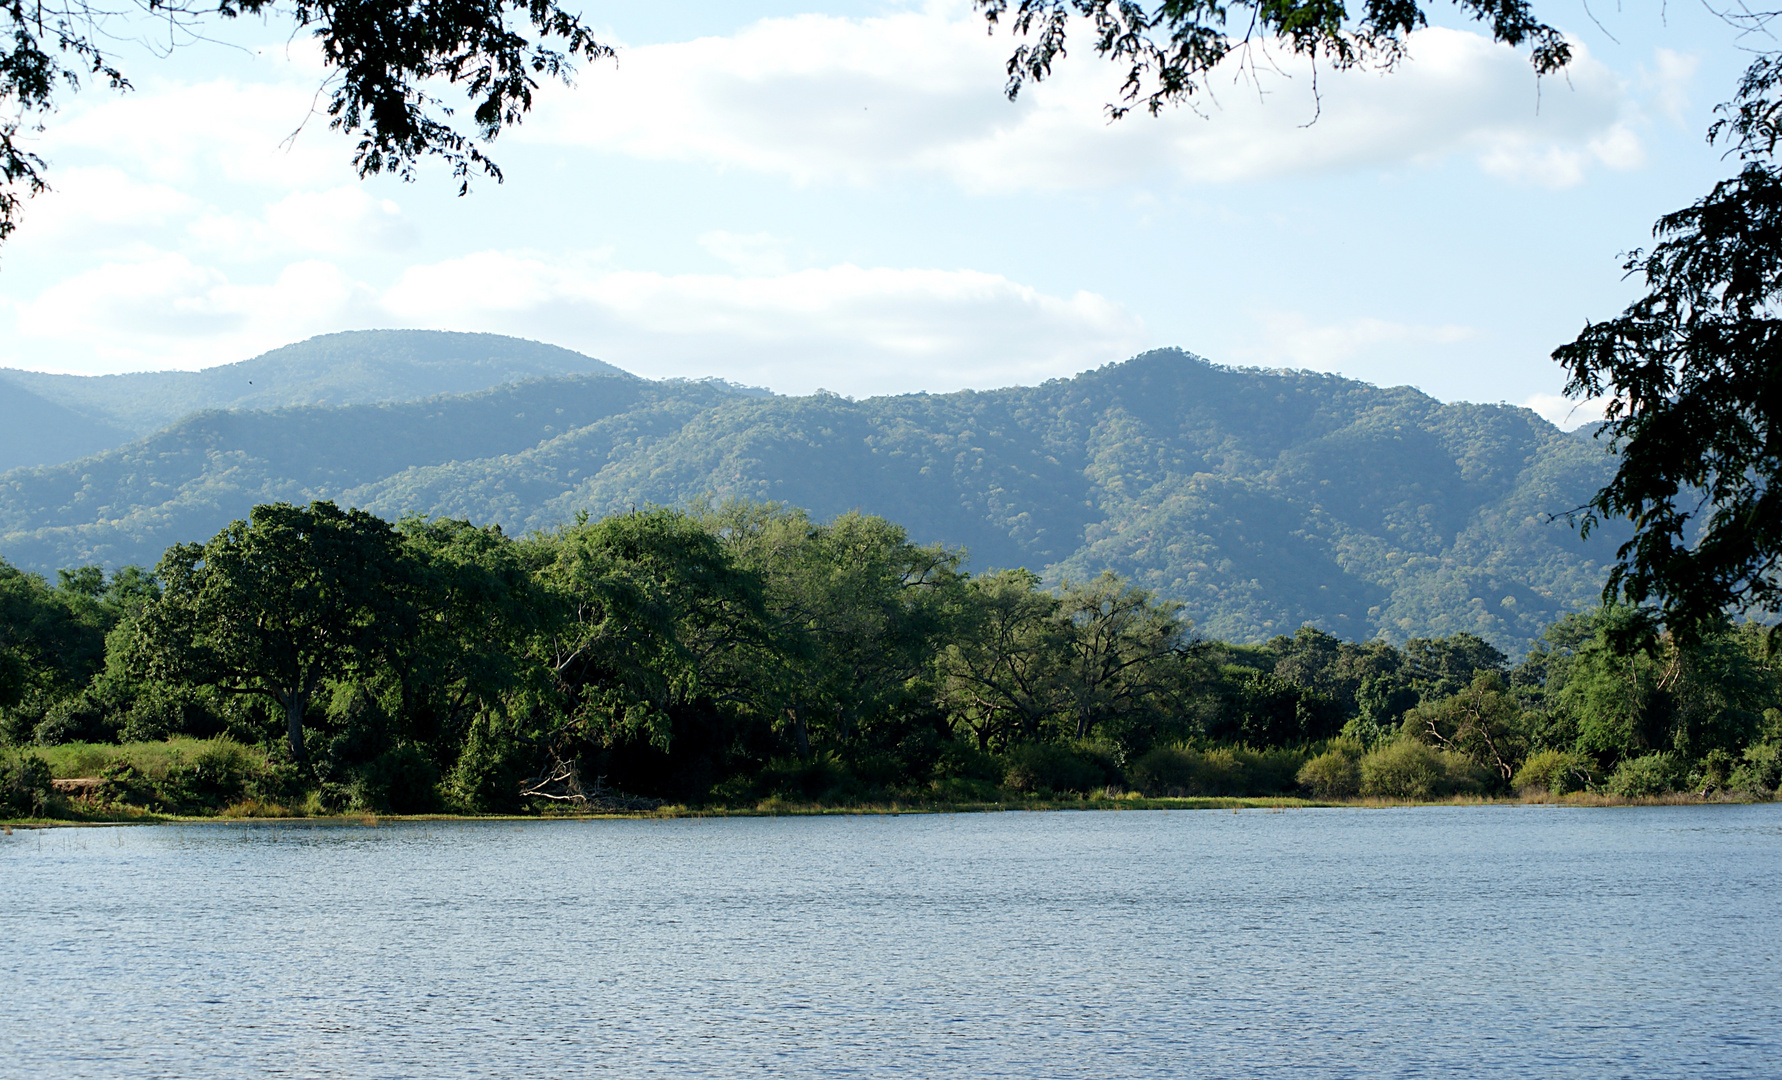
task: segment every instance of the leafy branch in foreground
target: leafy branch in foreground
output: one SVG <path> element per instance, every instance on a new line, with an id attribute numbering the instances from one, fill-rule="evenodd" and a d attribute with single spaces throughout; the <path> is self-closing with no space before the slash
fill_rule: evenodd
<path id="1" fill-rule="evenodd" d="M 1782 175 L 1774 162 L 1782 71 L 1775 56 L 1754 61 L 1709 138 L 1729 138 L 1744 161 L 1741 171 L 1692 205 L 1658 219 L 1655 247 L 1630 253 L 1624 268 L 1643 278 L 1648 292 L 1615 319 L 1587 325 L 1578 338 L 1552 354 L 1568 370 L 1567 396 L 1607 399 L 1603 435 L 1620 451 L 1617 473 L 1582 510 L 1582 528 L 1587 532 L 1604 518 L 1626 517 L 1636 532 L 1620 549 L 1603 595 L 1639 604 L 1655 599 L 1666 624 L 1686 636 L 1718 621 L 1725 609 L 1774 611 L 1782 607 L 1778 560 L 1782 560 L 1782 462 L 1782 312 Z"/>
<path id="2" fill-rule="evenodd" d="M 447 163 L 465 194 L 472 171 L 501 179 L 501 171 L 484 149 L 505 127 L 519 123 L 531 106 L 540 77 L 569 80 L 575 61 L 608 58 L 614 51 L 554 0 L 222 0 L 213 6 L 192 0 L 137 0 L 123 11 L 99 7 L 87 0 L 42 3 L 37 0 L 0 0 L 0 104 L 14 115 L 0 122 L 0 242 L 16 228 L 24 199 L 45 191 L 44 160 L 23 143 L 56 105 L 57 90 L 77 91 L 88 78 L 128 91 L 129 81 L 102 45 L 121 36 L 120 25 L 146 17 L 165 27 L 170 47 L 197 39 L 207 19 L 247 16 L 284 19 L 315 40 L 329 69 L 329 127 L 358 136 L 352 161 L 360 176 L 389 172 L 411 180 L 421 159 L 434 156 Z M 455 108 L 425 87 L 440 80 L 462 91 L 471 107 L 468 131 L 458 126 Z"/>
<path id="3" fill-rule="evenodd" d="M 1007 93 L 1012 100 L 1028 82 L 1040 82 L 1051 75 L 1054 63 L 1064 57 L 1072 21 L 1085 20 L 1097 55 L 1128 66 L 1119 104 L 1108 108 L 1117 119 L 1139 101 L 1154 115 L 1167 105 L 1182 103 L 1203 89 L 1205 77 L 1234 53 L 1253 69 L 1252 49 L 1279 42 L 1293 53 L 1338 70 L 1367 66 L 1391 69 L 1406 55 L 1406 36 L 1429 23 L 1425 7 L 1414 0 L 1367 0 L 1359 17 L 1353 17 L 1342 0 L 1162 0 L 1150 6 L 1137 0 L 973 0 L 992 30 L 1004 24 L 1023 40 L 1006 63 Z M 1494 40 L 1517 47 L 1527 44 L 1536 74 L 1545 75 L 1561 70 L 1571 61 L 1571 48 L 1559 31 L 1535 17 L 1527 0 L 1456 0 L 1456 6 L 1471 19 L 1489 25 Z"/>

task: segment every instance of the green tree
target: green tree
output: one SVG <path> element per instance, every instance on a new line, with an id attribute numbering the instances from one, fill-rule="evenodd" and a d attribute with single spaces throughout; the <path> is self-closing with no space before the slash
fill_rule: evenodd
<path id="1" fill-rule="evenodd" d="M 1180 617 L 1180 603 L 1155 600 L 1149 591 L 1128 585 L 1109 571 L 1083 584 L 1063 583 L 1055 616 L 1064 653 L 1063 675 L 1068 702 L 1067 720 L 1070 737 L 1085 740 L 1110 723 L 1123 727 L 1175 710 L 1181 689 L 1181 662 L 1188 649 L 1189 625 Z"/>
<path id="2" fill-rule="evenodd" d="M 775 657 L 772 669 L 761 673 L 772 687 L 778 712 L 799 756 L 810 757 L 817 742 L 841 747 L 870 734 L 869 729 L 906 713 L 931 695 L 923 684 L 933 675 L 935 657 L 960 617 L 963 580 L 957 569 L 961 554 L 941 546 L 913 544 L 904 529 L 876 516 L 848 513 L 819 526 L 801 511 L 760 504 L 730 504 L 711 521 L 742 567 L 762 580 Z"/>
<path id="3" fill-rule="evenodd" d="M 283 715 L 290 750 L 297 763 L 308 764 L 304 720 L 326 680 L 342 678 L 390 661 L 397 646 L 415 632 L 414 568 L 404 556 L 400 539 L 388 523 L 357 509 L 343 511 L 328 501 L 300 507 L 282 503 L 253 507 L 247 520 L 234 522 L 205 544 L 179 544 L 168 550 L 155 571 L 164 588 L 159 598 L 141 608 L 128 646 L 134 666 L 152 679 L 181 684 L 214 686 L 226 693 L 261 697 L 276 705 Z"/>
<path id="4" fill-rule="evenodd" d="M 522 542 L 522 554 L 532 568 L 548 610 L 533 637 L 532 654 L 547 672 L 552 692 L 545 715 L 558 715 L 540 735 L 559 765 L 575 757 L 581 745 L 612 747 L 639 740 L 666 752 L 673 742 L 675 712 L 702 700 L 733 699 L 742 691 L 735 654 L 761 635 L 762 604 L 758 580 L 737 566 L 710 530 L 688 514 L 660 509 L 586 521 Z"/>
<path id="5" fill-rule="evenodd" d="M 1605 518 L 1625 518 L 1634 524 L 1603 589 L 1604 602 L 1656 603 L 1666 626 L 1684 638 L 1715 630 L 1726 610 L 1777 611 L 1782 604 L 1782 490 L 1782 314 L 1782 175 L 1774 159 L 1782 122 L 1782 56 L 1766 50 L 1753 61 L 1710 133 L 1709 142 L 1726 141 L 1743 162 L 1740 171 L 1689 207 L 1661 217 L 1651 230 L 1657 244 L 1628 254 L 1624 269 L 1643 280 L 1647 292 L 1614 319 L 1587 324 L 1578 337 L 1552 354 L 1568 373 L 1568 396 L 1607 399 L 1605 424 L 1596 433 L 1619 454 L 1616 475 L 1575 515 L 1586 535 Z M 1762 30 L 1774 15 L 1758 12 L 1726 17 Z"/>
<path id="6" fill-rule="evenodd" d="M 1441 699 L 1457 693 L 1471 685 L 1479 672 L 1504 673 L 1508 658 L 1499 650 L 1475 635 L 1463 632 L 1439 639 L 1412 639 L 1404 646 L 1404 675 L 1423 700 Z"/>
<path id="7" fill-rule="evenodd" d="M 1523 714 L 1504 677 L 1497 671 L 1480 670 L 1467 688 L 1448 697 L 1423 703 L 1405 714 L 1403 732 L 1427 744 L 1465 756 L 1470 762 L 1495 773 L 1502 787 L 1507 787 L 1528 754 L 1528 742 Z"/>
<path id="8" fill-rule="evenodd" d="M 496 526 L 478 527 L 467 521 L 410 517 L 396 527 L 415 574 L 416 630 L 396 650 L 402 712 L 408 737 L 443 751 L 439 764 L 449 768 L 475 717 L 504 714 L 511 699 L 536 681 L 537 669 L 526 661 L 528 641 L 540 628 L 546 607 L 517 545 Z"/>
<path id="9" fill-rule="evenodd" d="M 126 582 L 113 597 L 102 571 L 97 566 L 61 572 L 59 584 L 53 588 L 38 575 L 23 573 L 0 559 L 0 733 L 6 741 L 26 742 L 35 726 L 56 703 L 78 693 L 104 668 L 106 634 L 116 623 L 141 575 L 135 569 L 120 577 Z"/>
<path id="10" fill-rule="evenodd" d="M 343 3 L 338 0 L 144 0 L 140 7 L 176 43 L 202 37 L 206 21 L 251 16 L 289 21 L 293 36 L 307 34 L 316 42 L 329 73 L 328 126 L 358 138 L 352 161 L 361 176 L 389 171 L 410 179 L 423 157 L 442 158 L 466 192 L 473 170 L 500 179 L 500 170 L 485 152 L 489 142 L 529 111 L 540 77 L 568 79 L 577 59 L 595 60 L 612 54 L 575 15 L 552 0 L 419 0 L 409 3 Z M 0 102 L 11 105 L 0 123 L 0 241 L 15 229 L 23 198 L 45 190 L 43 159 L 29 150 L 20 133 L 41 129 L 43 117 L 55 107 L 57 91 L 77 90 L 87 79 L 124 91 L 132 85 L 108 53 L 113 40 L 137 33 L 126 24 L 133 16 L 83 0 L 0 0 Z M 470 107 L 468 133 L 454 119 L 454 108 L 435 95 L 442 84 L 462 92 Z"/>
<path id="11" fill-rule="evenodd" d="M 978 575 L 967 582 L 960 625 L 939 656 L 942 700 L 950 716 L 970 733 L 980 752 L 1021 740 L 1038 740 L 1049 723 L 1069 702 L 1063 678 L 1064 638 L 1057 616 L 1061 606 L 1058 597 L 1041 589 L 1039 575 L 1020 569 Z"/>

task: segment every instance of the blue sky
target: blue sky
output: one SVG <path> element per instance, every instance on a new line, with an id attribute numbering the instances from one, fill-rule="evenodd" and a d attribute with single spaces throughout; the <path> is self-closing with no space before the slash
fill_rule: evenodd
<path id="1" fill-rule="evenodd" d="M 1697 198 L 1732 168 L 1701 136 L 1744 63 L 1732 31 L 1698 6 L 1596 11 L 1565 2 L 1538 9 L 1573 36 L 1581 56 L 1566 78 L 1537 81 L 1523 58 L 1451 18 L 1418 36 L 1401 71 L 1321 77 L 1322 112 L 1315 125 L 1307 73 L 1288 58 L 1253 82 L 1221 72 L 1201 110 L 1105 120 L 1119 73 L 1084 49 L 1014 105 L 1000 95 L 1007 36 L 987 37 L 965 2 L 592 3 L 583 10 L 621 47 L 617 63 L 587 66 L 494 147 L 508 178 L 461 199 L 440 169 L 412 184 L 352 177 L 349 141 L 307 116 L 322 73 L 310 51 L 278 25 L 234 24 L 227 42 L 186 45 L 167 59 L 124 45 L 136 91 L 70 96 L 38 142 L 56 191 L 29 204 L 25 224 L 0 254 L 0 365 L 82 373 L 212 366 L 330 330 L 392 326 L 495 331 L 563 344 L 649 377 L 713 375 L 799 394 L 820 387 L 851 395 L 996 386 L 1064 376 L 1158 346 L 1180 346 L 1222 363 L 1312 368 L 1457 399 L 1527 403 L 1558 419 L 1569 413 L 1549 351 L 1632 297 L 1617 255 L 1644 241 L 1653 218 Z"/>

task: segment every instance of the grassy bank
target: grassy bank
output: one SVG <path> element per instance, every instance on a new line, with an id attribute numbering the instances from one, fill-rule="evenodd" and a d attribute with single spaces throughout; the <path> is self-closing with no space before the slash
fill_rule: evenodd
<path id="1" fill-rule="evenodd" d="M 1258 797 L 1152 798 L 1135 793 L 1095 798 L 1021 798 L 973 802 L 903 800 L 852 804 L 827 804 L 769 799 L 750 807 L 666 805 L 649 810 L 599 812 L 555 807 L 524 815 L 444 814 L 304 813 L 287 808 L 237 804 L 217 813 L 197 814 L 164 813 L 133 807 L 97 807 L 75 798 L 56 808 L 56 815 L 3 820 L 7 828 L 75 827 L 95 825 L 225 823 L 254 821 L 312 825 L 348 825 L 371 826 L 400 823 L 470 821 L 541 821 L 809 816 L 889 816 L 931 814 L 1092 811 L 1283 811 L 1307 809 L 1370 810 L 1445 807 L 1552 807 L 1591 808 L 1731 805 L 1770 801 L 1723 795 L 1676 794 L 1636 798 L 1586 792 L 1555 796 L 1492 797 L 1462 796 L 1431 800 L 1348 799 L 1322 800 L 1284 796 Z"/>
<path id="2" fill-rule="evenodd" d="M 1276 810 L 1317 807 L 1369 808 L 1453 805 L 1633 806 L 1762 801 L 1765 792 L 1716 793 L 1706 798 L 1694 792 L 1615 793 L 1596 788 L 1561 793 L 1526 784 L 1516 795 L 1443 787 L 1427 778 L 1386 789 L 1395 795 L 1336 788 L 1325 774 L 1307 765 L 1309 750 L 1161 749 L 1124 770 L 1124 784 L 1095 772 L 1093 783 L 1043 782 L 1045 763 L 1010 754 L 1003 781 L 946 777 L 915 789 L 806 788 L 805 795 L 758 783 L 693 804 L 660 802 L 611 792 L 581 804 L 540 800 L 493 815 L 453 800 L 447 787 L 423 776 L 427 797 L 392 804 L 387 787 L 320 783 L 261 748 L 221 739 L 176 738 L 123 744 L 73 743 L 6 753 L 1 770 L 0 819 L 21 825 L 54 822 L 77 824 L 273 819 L 328 821 L 531 819 L 590 817 L 786 816 L 1092 810 Z M 1339 755 L 1331 751 L 1310 761 L 1326 763 Z"/>

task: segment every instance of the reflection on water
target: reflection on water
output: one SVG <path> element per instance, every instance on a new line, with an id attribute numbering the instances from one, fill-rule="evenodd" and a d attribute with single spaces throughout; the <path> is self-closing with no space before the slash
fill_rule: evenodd
<path id="1" fill-rule="evenodd" d="M 0 841 L 0 903 L 9 943 L 0 957 L 0 1073 L 8 1077 L 518 1077 L 522 1076 L 1297 1077 L 1772 1077 L 1782 1071 L 1782 806 L 1581 810 L 1500 807 L 1362 811 L 1105 813 L 329 826 L 271 823 L 22 831 Z"/>

